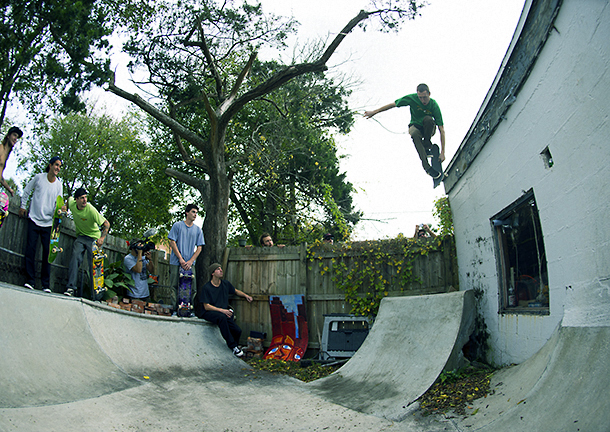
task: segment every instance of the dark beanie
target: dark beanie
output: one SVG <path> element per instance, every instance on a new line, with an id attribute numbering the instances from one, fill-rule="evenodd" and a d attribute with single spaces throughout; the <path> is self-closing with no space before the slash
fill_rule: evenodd
<path id="1" fill-rule="evenodd" d="M 217 263 L 212 263 L 208 268 L 208 274 L 211 275 L 217 268 L 221 267 L 221 264 Z"/>

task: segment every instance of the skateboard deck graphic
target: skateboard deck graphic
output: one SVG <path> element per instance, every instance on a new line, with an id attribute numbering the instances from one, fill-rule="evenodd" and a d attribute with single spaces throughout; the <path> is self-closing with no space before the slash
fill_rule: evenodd
<path id="1" fill-rule="evenodd" d="M 94 242 L 92 247 L 93 257 L 93 300 L 101 300 L 103 297 L 106 291 L 104 284 L 104 259 L 106 256 L 101 248 Z"/>
<path id="2" fill-rule="evenodd" d="M 178 287 L 178 306 L 177 315 L 181 317 L 190 317 L 192 307 L 191 303 L 191 299 L 192 281 L 194 277 L 191 269 L 187 270 L 180 268 L 179 282 Z"/>
<path id="3" fill-rule="evenodd" d="M 3 223 L 6 216 L 8 216 L 8 210 L 9 200 L 8 195 L 4 192 L 0 192 L 0 227 L 1 227 Z"/>
<path id="4" fill-rule="evenodd" d="M 438 145 L 433 144 L 430 150 L 427 151 L 428 155 L 431 156 L 431 167 L 440 173 L 444 173 L 443 172 L 442 164 L 440 160 L 440 151 Z M 433 187 L 436 188 L 440 184 L 444 177 L 444 174 L 438 178 L 433 180 Z"/>
<path id="5" fill-rule="evenodd" d="M 64 201 L 62 197 L 58 195 L 56 202 L 56 206 L 54 214 L 50 239 L 50 246 L 49 251 L 48 262 L 51 263 L 56 259 L 57 254 L 63 252 L 63 249 L 59 245 L 60 230 L 62 219 L 67 213 L 62 211 L 62 207 L 64 206 Z"/>

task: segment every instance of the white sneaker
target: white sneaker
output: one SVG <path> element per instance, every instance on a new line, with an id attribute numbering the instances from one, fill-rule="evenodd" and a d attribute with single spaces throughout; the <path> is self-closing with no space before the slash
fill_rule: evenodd
<path id="1" fill-rule="evenodd" d="M 28 283 L 26 283 L 25 282 L 24 287 L 29 289 L 34 290 L 34 287 Z"/>
<path id="2" fill-rule="evenodd" d="M 236 346 L 236 347 L 233 348 L 233 354 L 237 357 L 243 357 L 244 353 L 243 352 L 240 348 Z"/>
<path id="3" fill-rule="evenodd" d="M 48 293 L 52 293 L 52 292 L 49 288 L 45 288 L 44 290 L 43 288 L 43 292 Z"/>
<path id="4" fill-rule="evenodd" d="M 69 296 L 73 296 L 75 292 L 75 290 L 73 289 L 67 289 L 64 293 L 64 295 Z"/>

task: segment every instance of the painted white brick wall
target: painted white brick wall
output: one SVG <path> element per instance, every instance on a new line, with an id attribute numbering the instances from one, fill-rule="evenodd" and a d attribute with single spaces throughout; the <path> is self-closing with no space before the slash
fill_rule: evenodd
<path id="1" fill-rule="evenodd" d="M 461 289 L 482 289 L 485 295 L 480 305 L 490 333 L 490 361 L 500 365 L 522 362 L 539 350 L 560 322 L 565 326 L 610 326 L 610 42 L 610 6 L 608 1 L 564 0 L 552 32 L 527 81 L 503 121 L 449 196 L 454 216 Z M 534 189 L 543 232 L 549 274 L 550 316 L 498 314 L 499 300 L 496 258 L 490 218 L 508 206 L 530 188 Z M 540 154 L 548 146 L 555 164 L 551 169 L 547 169 Z"/>

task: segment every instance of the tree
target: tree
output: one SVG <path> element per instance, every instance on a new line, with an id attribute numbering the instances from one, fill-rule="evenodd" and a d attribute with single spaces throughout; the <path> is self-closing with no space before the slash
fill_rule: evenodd
<path id="1" fill-rule="evenodd" d="M 348 133 L 353 123 L 353 115 L 345 99 L 349 93 L 342 82 L 336 83 L 321 73 L 299 76 L 261 100 L 253 101 L 238 113 L 227 131 L 228 156 L 233 162 L 235 175 L 231 184 L 231 200 L 242 221 L 238 233 L 247 232 L 255 245 L 261 232 L 270 232 L 276 240 L 285 243 L 311 242 L 322 237 L 324 232 L 333 231 L 337 238 L 346 239 L 352 227 L 359 219 L 359 214 L 352 209 L 352 186 L 339 171 L 337 151 L 333 137 L 329 132 Z M 283 66 L 269 61 L 262 65 L 255 62 L 250 81 L 269 75 Z M 330 194 L 325 193 L 330 185 Z"/>
<path id="2" fill-rule="evenodd" d="M 94 85 L 102 85 L 109 80 L 109 54 L 110 50 L 109 37 L 116 28 L 123 27 L 135 30 L 147 24 L 152 10 L 145 0 L 78 0 L 6 0 L 0 7 L 0 126 L 3 124 L 8 106 L 15 92 L 23 103 L 34 112 L 45 112 L 43 101 L 49 101 L 54 110 L 57 104 L 64 113 L 72 110 L 83 111 L 85 107 L 78 94 L 88 90 Z"/>
<path id="3" fill-rule="evenodd" d="M 272 15 L 263 15 L 260 5 L 243 4 L 234 8 L 226 2 L 218 6 L 211 2 L 191 0 L 167 7 L 167 12 L 159 21 L 159 28 L 150 28 L 144 35 L 135 35 L 125 49 L 134 57 L 133 66 L 142 67 L 148 75 L 145 83 L 153 85 L 161 102 L 156 105 L 120 88 L 112 81 L 109 86 L 109 91 L 135 104 L 173 131 L 177 148 L 186 165 L 190 165 L 199 175 L 194 175 L 177 170 L 167 170 L 168 174 L 198 189 L 201 193 L 206 213 L 203 227 L 206 243 L 200 265 L 206 265 L 212 260 L 219 260 L 226 244 L 231 186 L 235 171 L 227 150 L 227 132 L 231 123 L 245 106 L 268 95 L 296 78 L 307 74 L 324 72 L 327 68 L 326 64 L 346 36 L 358 25 L 362 26 L 370 17 L 378 17 L 383 31 L 397 30 L 401 21 L 416 16 L 419 5 L 414 1 L 387 1 L 387 5 L 369 12 L 361 10 L 317 56 L 310 61 L 286 66 L 261 82 L 247 80 L 261 45 L 281 46 L 286 36 L 294 27 L 293 21 L 283 21 Z M 205 121 L 201 121 L 196 113 L 205 113 Z"/>
<path id="4" fill-rule="evenodd" d="M 32 175 L 45 169 L 51 157 L 57 155 L 64 161 L 60 175 L 64 184 L 64 193 L 71 196 L 77 188 L 83 186 L 87 191 L 89 200 L 109 221 L 114 234 L 128 239 L 141 234 L 147 229 L 153 227 L 166 232 L 172 221 L 171 211 L 175 202 L 173 197 L 180 194 L 164 172 L 166 166 L 163 150 L 156 145 L 146 142 L 139 137 L 139 132 L 143 127 L 135 115 L 129 115 L 118 121 L 107 115 L 89 115 L 74 113 L 51 120 L 48 133 L 41 133 L 42 138 L 33 145 L 33 151 L 19 163 L 21 168 L 34 167 Z"/>

